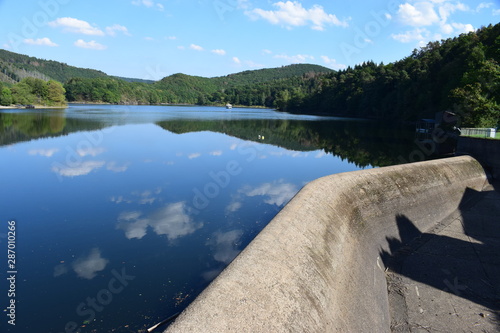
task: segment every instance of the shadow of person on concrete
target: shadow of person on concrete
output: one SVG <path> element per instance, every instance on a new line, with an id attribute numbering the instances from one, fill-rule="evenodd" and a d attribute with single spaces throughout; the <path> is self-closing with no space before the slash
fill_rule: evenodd
<path id="1" fill-rule="evenodd" d="M 395 216 L 399 232 L 399 238 L 387 238 L 389 251 L 381 250 L 380 255 L 386 267 L 397 274 L 447 293 L 466 299 L 491 310 L 494 323 L 500 331 L 500 189 L 497 182 L 494 191 L 478 192 L 468 188 L 459 206 L 459 214 L 452 218 L 435 233 L 422 233 L 409 218 L 403 215 Z M 476 315 L 486 315 L 480 312 Z"/>

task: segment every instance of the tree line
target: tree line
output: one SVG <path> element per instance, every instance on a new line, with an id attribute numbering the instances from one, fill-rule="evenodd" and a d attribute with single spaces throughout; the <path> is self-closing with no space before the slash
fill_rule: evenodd
<path id="1" fill-rule="evenodd" d="M 180 74 L 172 75 L 152 84 L 130 83 L 108 78 L 73 79 L 65 84 L 68 101 L 79 100 L 97 102 L 144 104 L 173 103 L 184 103 L 206 105 L 218 105 L 228 103 L 239 105 L 269 107 L 293 113 L 413 121 L 424 118 L 433 118 L 437 112 L 446 110 L 459 114 L 462 126 L 479 127 L 493 127 L 498 125 L 500 114 L 500 24 L 481 28 L 476 31 L 445 40 L 431 42 L 421 49 L 416 49 L 406 58 L 386 65 L 370 61 L 339 71 L 323 71 L 316 68 L 304 68 L 289 66 L 280 72 L 270 70 L 250 71 L 219 78 L 205 78 Z"/>
<path id="2" fill-rule="evenodd" d="M 227 103 L 250 106 L 278 107 L 280 98 L 280 90 L 300 91 L 306 93 L 312 92 L 311 87 L 317 84 L 312 81 L 332 70 L 316 65 L 299 64 L 278 68 L 247 71 L 222 77 L 207 78 L 182 74 L 174 74 L 151 84 L 136 82 L 126 82 L 112 77 L 102 78 L 72 78 L 64 84 L 68 101 L 73 102 L 79 101 L 130 104 L 173 104 L 177 103 L 207 105 L 219 105 Z"/>
<path id="3" fill-rule="evenodd" d="M 339 71 L 332 71 L 320 66 L 301 64 L 272 69 L 248 71 L 217 78 L 206 78 L 181 74 L 174 74 L 154 83 L 130 82 L 110 76 L 86 77 L 75 77 L 65 81 L 64 88 L 55 81 L 29 77 L 12 86 L 0 86 L 0 104 L 36 104 L 59 105 L 64 103 L 64 97 L 70 102 L 99 102 L 119 104 L 180 104 L 219 105 L 229 103 L 237 105 L 270 107 L 293 113 L 413 121 L 424 118 L 434 118 L 435 113 L 446 110 L 457 113 L 460 117 L 462 126 L 479 127 L 493 127 L 498 125 L 500 114 L 500 24 L 496 24 L 450 39 L 432 42 L 403 59 L 386 65 L 370 61 Z M 29 66 L 37 66 L 30 59 Z"/>
<path id="4" fill-rule="evenodd" d="M 399 61 L 385 65 L 369 61 L 351 68 L 326 75 L 322 79 L 311 94 L 289 93 L 279 106 L 281 110 L 297 113 L 400 120 L 417 120 L 423 118 L 433 118 L 436 112 L 448 110 L 458 114 L 463 127 L 496 127 L 500 122 L 500 24 L 493 26 L 484 27 L 475 32 L 463 34 L 458 37 L 440 41 L 431 42 L 419 50 L 414 50 L 411 55 Z"/>
<path id="5" fill-rule="evenodd" d="M 0 105 L 5 106 L 9 106 L 13 104 L 20 105 L 32 105 L 57 106 L 62 106 L 66 105 L 65 89 L 61 83 L 54 80 L 45 81 L 39 78 L 27 77 L 10 87 L 0 82 Z"/>

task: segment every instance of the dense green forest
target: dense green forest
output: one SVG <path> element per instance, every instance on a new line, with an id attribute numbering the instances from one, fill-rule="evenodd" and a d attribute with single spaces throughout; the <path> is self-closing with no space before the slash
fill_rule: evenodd
<path id="1" fill-rule="evenodd" d="M 51 79 L 59 82 L 64 83 L 71 78 L 76 77 L 95 78 L 108 76 L 103 72 L 91 69 L 85 69 L 72 66 L 57 61 L 45 60 L 15 53 L 0 49 L 0 82 L 13 83 L 19 82 L 24 78 L 29 77 L 38 78 L 47 81 Z"/>
<path id="2" fill-rule="evenodd" d="M 296 113 L 412 121 L 424 118 L 433 118 L 438 111 L 448 110 L 460 115 L 461 126 L 493 127 L 498 125 L 500 113 L 500 23 L 449 39 L 432 42 L 403 59 L 389 64 L 377 64 L 371 61 L 340 71 L 334 71 L 318 65 L 297 64 L 278 68 L 247 71 L 222 77 L 208 78 L 179 74 L 174 74 L 156 82 L 113 77 L 98 71 L 78 68 L 53 61 L 47 61 L 0 50 L 0 80 L 7 84 L 0 87 L 0 104 L 6 105 L 10 103 L 55 105 L 63 103 L 55 92 L 61 92 L 55 81 L 63 82 L 67 101 L 74 102 L 98 102 L 122 104 L 155 104 L 178 103 L 208 105 L 219 105 L 227 103 L 238 105 L 271 107 L 284 111 Z M 42 89 L 40 81 L 46 81 L 46 87 Z"/>
<path id="3" fill-rule="evenodd" d="M 209 105 L 229 103 L 240 105 L 275 107 L 280 92 L 285 88 L 310 92 L 311 79 L 316 78 L 332 71 L 322 66 L 306 64 L 298 64 L 277 68 L 248 71 L 221 77 L 207 78 L 182 74 L 174 74 L 152 84 L 137 82 L 127 82 L 114 78 L 73 78 L 66 82 L 65 86 L 68 102 L 79 101 L 132 104 L 142 104 L 179 103 Z"/>
<path id="4" fill-rule="evenodd" d="M 379 118 L 403 120 L 416 120 L 422 118 L 434 118 L 435 113 L 445 110 L 453 111 L 460 116 L 462 126 L 487 127 L 496 127 L 500 118 L 500 23 L 454 38 L 430 43 L 419 50 L 414 50 L 411 55 L 399 61 L 385 65 L 369 61 L 357 66 L 323 76 L 319 84 L 311 94 L 301 95 L 291 91 L 281 103 L 280 109 L 296 113 L 317 114 L 369 118 Z"/>
<path id="5" fill-rule="evenodd" d="M 4 106 L 8 106 L 12 104 L 21 105 L 31 105 L 58 106 L 62 106 L 66 105 L 65 89 L 61 83 L 53 80 L 44 81 L 44 80 L 38 78 L 28 77 L 23 79 L 18 83 L 10 87 L 5 86 L 0 81 L 0 105 Z"/>

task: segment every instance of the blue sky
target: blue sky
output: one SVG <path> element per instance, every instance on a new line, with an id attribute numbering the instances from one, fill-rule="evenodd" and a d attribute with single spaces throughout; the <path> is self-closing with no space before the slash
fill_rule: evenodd
<path id="1" fill-rule="evenodd" d="M 98 69 L 113 75 L 155 80 L 176 73 L 213 77 L 248 70 L 281 66 L 296 63 L 313 63 L 336 69 L 341 69 L 369 60 L 386 63 L 401 59 L 429 41 L 447 38 L 500 21 L 500 0 L 395 0 L 349 1 L 299 0 L 295 1 L 235 0 L 85 0 L 0 0 L 0 48 L 45 59 L 61 61 L 74 66 Z"/>

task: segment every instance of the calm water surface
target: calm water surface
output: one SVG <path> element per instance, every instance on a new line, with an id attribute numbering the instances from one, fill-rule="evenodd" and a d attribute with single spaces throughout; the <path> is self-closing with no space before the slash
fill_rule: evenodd
<path id="1" fill-rule="evenodd" d="M 101 106 L 74 105 L 65 110 L 7 110 L 0 113 L 0 240 L 1 265 L 0 304 L 3 311 L 0 332 L 139 332 L 184 309 L 256 235 L 307 182 L 325 175 L 399 163 L 415 149 L 409 129 L 369 122 L 284 114 L 269 110 L 207 107 Z M 7 271 L 8 221 L 16 222 L 16 267 L 15 296 L 8 297 Z M 8 325 L 10 299 L 16 300 L 16 326 Z"/>

